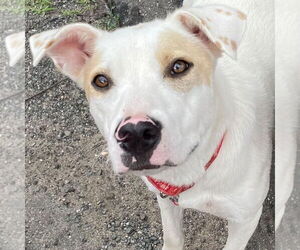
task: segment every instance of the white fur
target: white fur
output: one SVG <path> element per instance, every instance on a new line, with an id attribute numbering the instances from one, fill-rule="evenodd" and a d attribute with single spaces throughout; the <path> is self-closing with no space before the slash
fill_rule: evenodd
<path id="1" fill-rule="evenodd" d="M 9 64 L 10 66 L 14 66 L 20 59 L 24 57 L 25 51 L 25 32 L 23 31 L 21 32 L 15 33 L 10 35 L 5 38 L 5 43 L 6 47 L 9 57 Z"/>
<path id="2" fill-rule="evenodd" d="M 262 204 L 266 196 L 269 185 L 269 175 L 271 155 L 271 147 L 270 130 L 272 118 L 272 89 L 274 78 L 274 61 L 273 24 L 272 1 L 240 1 L 230 0 L 210 1 L 185 1 L 186 5 L 223 3 L 239 9 L 248 15 L 247 30 L 238 52 L 238 61 L 236 62 L 224 57 L 220 59 L 216 69 L 214 87 L 220 96 L 218 110 L 220 110 L 219 120 L 211 132 L 203 141 L 204 147 L 199 149 L 188 162 L 174 170 L 167 170 L 154 176 L 158 179 L 162 179 L 177 184 L 196 182 L 195 187 L 181 194 L 179 201 L 180 206 L 184 208 L 192 208 L 211 213 L 228 219 L 229 235 L 225 249 L 244 249 L 258 223 L 262 208 Z M 227 132 L 223 147 L 217 159 L 205 174 L 202 168 L 205 162 L 209 159 L 225 128 Z M 166 225 L 165 234 L 165 244 L 164 249 L 181 249 L 181 243 L 176 247 L 172 247 L 172 243 L 168 236 L 174 234 L 175 227 Z M 171 214 L 179 208 L 173 206 L 169 208 Z M 177 238 L 181 236 L 178 232 Z"/>

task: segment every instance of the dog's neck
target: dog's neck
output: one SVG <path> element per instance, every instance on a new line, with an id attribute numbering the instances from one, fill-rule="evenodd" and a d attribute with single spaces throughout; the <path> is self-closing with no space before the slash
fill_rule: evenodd
<path id="1" fill-rule="evenodd" d="M 188 185 L 179 186 L 175 186 L 169 183 L 158 180 L 150 176 L 147 176 L 147 180 L 159 191 L 160 191 L 161 195 L 167 197 L 167 196 L 174 197 L 179 195 L 189 189 L 193 187 L 195 183 L 192 183 Z M 226 134 L 226 132 L 225 132 L 211 157 L 209 161 L 205 164 L 204 169 L 207 171 L 216 159 L 218 156 L 222 147 Z M 173 199 L 174 204 L 177 205 L 176 202 L 175 203 Z"/>

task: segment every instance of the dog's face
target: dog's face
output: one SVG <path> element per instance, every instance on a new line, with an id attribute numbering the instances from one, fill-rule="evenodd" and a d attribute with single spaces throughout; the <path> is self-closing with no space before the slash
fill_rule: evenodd
<path id="1" fill-rule="evenodd" d="M 222 6 L 211 6 L 204 8 L 178 11 L 166 19 L 117 30 L 113 32 L 104 32 L 84 24 L 75 24 L 66 26 L 61 29 L 45 32 L 31 37 L 31 46 L 36 62 L 45 54 L 51 57 L 58 68 L 81 86 L 85 91 L 89 101 L 91 114 L 108 143 L 111 158 L 115 172 L 120 173 L 132 172 L 143 175 L 157 172 L 183 164 L 201 143 L 201 139 L 213 125 L 215 120 L 215 105 L 217 96 L 213 87 L 213 75 L 216 62 L 222 51 L 234 57 L 240 40 L 244 24 L 241 14 L 232 9 Z"/>
<path id="2" fill-rule="evenodd" d="M 215 58 L 211 52 L 196 38 L 186 32 L 177 32 L 169 25 L 160 21 L 135 27 L 122 29 L 106 35 L 96 50 L 100 52 L 87 66 L 86 74 L 83 80 L 85 89 L 89 100 L 91 112 L 98 126 L 102 131 L 108 143 L 112 162 L 117 172 L 137 171 L 161 168 L 162 165 L 171 167 L 183 163 L 198 145 L 202 135 L 209 127 L 212 122 L 212 118 L 214 103 L 214 96 L 210 87 Z M 198 117 L 194 114 L 204 114 Z"/>

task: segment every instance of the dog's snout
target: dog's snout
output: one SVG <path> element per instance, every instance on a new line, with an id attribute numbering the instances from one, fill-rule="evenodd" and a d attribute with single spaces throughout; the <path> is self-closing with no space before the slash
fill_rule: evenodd
<path id="1" fill-rule="evenodd" d="M 161 127 L 160 123 L 151 119 L 147 117 L 142 119 L 135 117 L 133 118 L 128 118 L 123 121 L 119 126 L 116 132 L 115 136 L 121 148 L 125 151 L 133 155 L 141 155 L 153 150 L 155 146 L 159 143 L 161 136 Z"/>

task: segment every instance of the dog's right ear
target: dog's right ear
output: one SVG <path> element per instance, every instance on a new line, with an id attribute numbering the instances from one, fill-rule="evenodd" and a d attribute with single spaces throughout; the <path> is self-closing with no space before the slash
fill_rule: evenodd
<path id="1" fill-rule="evenodd" d="M 5 43 L 6 47 L 9 57 L 9 64 L 10 66 L 14 66 L 23 56 L 24 58 L 25 50 L 25 31 L 13 34 L 10 35 L 5 38 Z"/>
<path id="2" fill-rule="evenodd" d="M 30 37 L 30 46 L 33 57 L 33 65 L 36 66 L 43 57 L 47 56 L 51 58 L 56 66 L 61 72 L 69 77 L 74 81 L 81 85 L 80 80 L 81 71 L 87 61 L 91 58 L 95 51 L 96 41 L 102 36 L 104 31 L 99 30 L 87 24 L 79 23 L 67 25 L 59 29 L 47 31 L 34 35 Z"/>
<path id="3" fill-rule="evenodd" d="M 239 10 L 223 5 L 208 5 L 204 6 L 198 5 L 194 5 L 194 1 L 185 3 L 183 8 L 179 9 L 169 16 L 168 20 L 173 23 L 178 21 L 183 28 L 201 40 L 214 54 L 218 56 L 220 52 L 226 54 L 235 60 L 237 56 L 237 50 L 241 42 L 246 26 L 246 22 L 247 16 Z"/>

